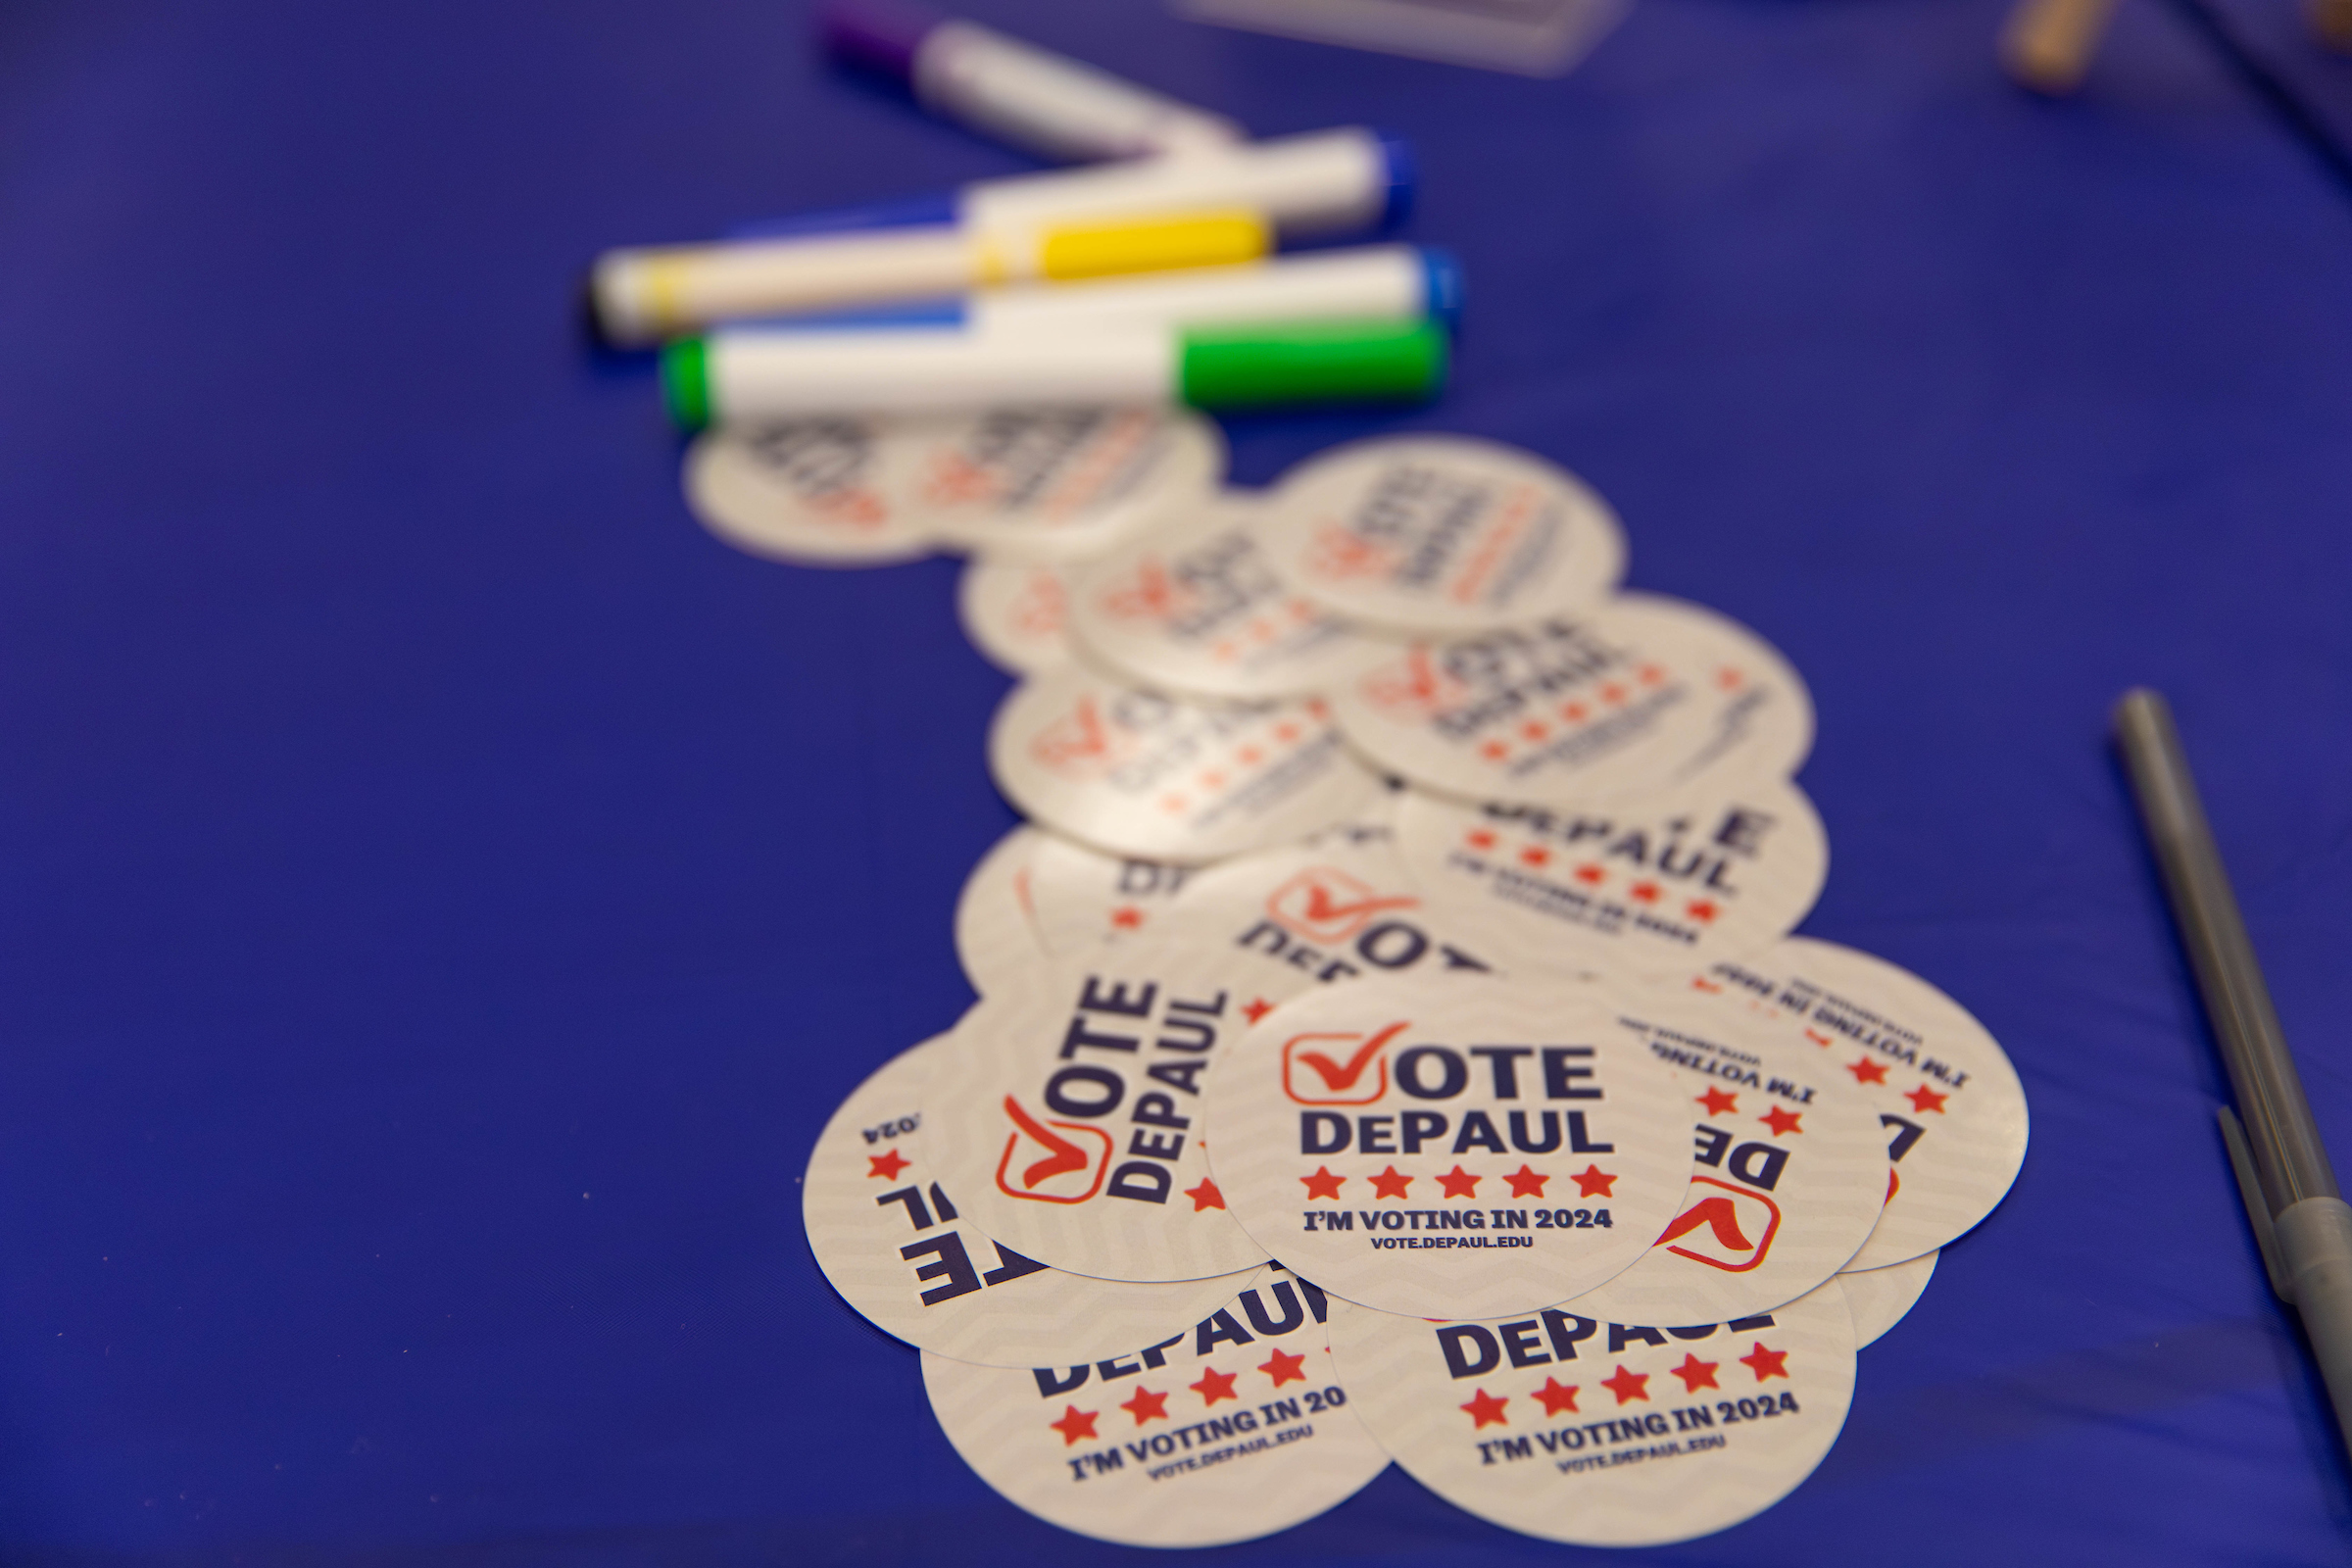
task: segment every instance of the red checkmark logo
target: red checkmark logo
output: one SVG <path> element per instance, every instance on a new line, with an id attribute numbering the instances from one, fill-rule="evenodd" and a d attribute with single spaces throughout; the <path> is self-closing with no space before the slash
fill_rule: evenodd
<path id="1" fill-rule="evenodd" d="M 1005 1144 L 995 1178 L 1000 1191 L 1012 1198 L 1066 1204 L 1084 1202 L 1097 1195 L 1106 1175 L 1113 1141 L 1106 1131 L 1081 1123 L 1062 1121 L 1045 1123 L 1028 1114 L 1009 1094 L 1003 1105 L 1014 1128 Z"/>
<path id="2" fill-rule="evenodd" d="M 1309 940 L 1327 944 L 1343 942 L 1358 935 L 1380 912 L 1417 907 L 1419 900 L 1409 896 L 1384 896 L 1369 884 L 1346 872 L 1326 867 L 1309 867 L 1282 885 L 1268 898 L 1267 910 L 1274 920 Z"/>
<path id="3" fill-rule="evenodd" d="M 1040 764 L 1066 777 L 1085 778 L 1099 775 L 1118 763 L 1133 747 L 1133 738 L 1110 728 L 1093 696 L 1081 697 L 1070 713 L 1043 728 L 1031 744 L 1032 755 Z"/>
<path id="4" fill-rule="evenodd" d="M 1389 1082 L 1383 1048 L 1410 1025 L 1401 1020 L 1368 1037 L 1360 1033 L 1309 1033 L 1291 1038 L 1283 1048 L 1285 1092 L 1296 1103 L 1313 1105 L 1372 1103 L 1384 1097 Z"/>

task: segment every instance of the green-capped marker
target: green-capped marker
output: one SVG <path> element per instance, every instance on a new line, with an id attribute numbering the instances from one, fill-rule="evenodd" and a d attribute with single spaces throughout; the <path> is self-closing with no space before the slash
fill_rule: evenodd
<path id="1" fill-rule="evenodd" d="M 1257 325 L 1245 328 L 1189 330 L 1181 334 L 1180 394 L 1184 402 L 1203 409 L 1242 409 L 1311 403 L 1423 401 L 1441 391 L 1447 369 L 1447 341 L 1444 329 L 1431 321 L 1403 322 L 1386 320 Z"/>
<path id="2" fill-rule="evenodd" d="M 663 348 L 661 359 L 661 376 L 667 407 L 674 420 L 683 428 L 696 431 L 710 424 L 711 416 L 708 357 L 705 341 L 697 337 L 675 340 Z"/>
<path id="3" fill-rule="evenodd" d="M 662 375 L 670 414 L 685 427 L 844 416 L 955 413 L 1006 405 L 1187 404 L 1207 409 L 1263 409 L 1282 405 L 1419 401 L 1435 396 L 1446 378 L 1448 340 L 1445 328 L 1425 318 L 1265 322 L 1176 330 L 1155 324 L 1102 323 L 1080 330 L 973 330 L 891 326 L 846 330 L 735 329 L 673 343 L 663 353 Z"/>

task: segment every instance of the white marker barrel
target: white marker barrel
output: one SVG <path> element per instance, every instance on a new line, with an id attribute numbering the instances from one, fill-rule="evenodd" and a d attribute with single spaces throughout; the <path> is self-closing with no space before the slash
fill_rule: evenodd
<path id="1" fill-rule="evenodd" d="M 705 323 L 784 311 L 820 309 L 847 301 L 912 298 L 964 291 L 980 279 L 973 238 L 956 227 L 907 227 L 719 245 L 611 251 L 598 258 L 590 278 L 598 320 L 607 337 L 620 343 L 645 342 Z"/>
<path id="2" fill-rule="evenodd" d="M 1233 211 L 1121 215 L 1093 223 L 1048 220 L 991 225 L 913 225 L 732 241 L 710 245 L 609 252 L 597 261 L 589 281 L 598 326 L 614 343 L 642 343 L 730 319 L 952 294 L 1017 281 L 1071 278 L 1245 262 L 1262 257 L 1269 241 L 1264 220 L 1253 212 Z"/>
<path id="3" fill-rule="evenodd" d="M 1083 334 L 990 335 L 945 332 L 770 333 L 748 331 L 716 334 L 704 344 L 708 406 L 725 421 L 775 420 L 840 413 L 920 413 L 1025 404 L 1167 404 L 1175 398 L 1180 348 L 1175 333 L 1147 325 Z"/>
<path id="4" fill-rule="evenodd" d="M 1404 144 L 1362 127 L 1345 127 L 1166 158 L 976 182 L 962 190 L 957 208 L 964 222 L 993 230 L 1132 214 L 1243 208 L 1261 212 L 1285 239 L 1335 237 L 1371 230 L 1400 215 L 1410 197 L 1414 172 Z"/>
<path id="5" fill-rule="evenodd" d="M 1209 268 L 1053 286 L 1005 289 L 973 296 L 966 305 L 965 323 L 971 330 L 1083 330 L 1115 323 L 1150 323 L 1172 326 L 1326 318 L 1409 319 L 1432 316 L 1452 326 L 1460 295 L 1457 268 L 1446 253 L 1399 244 L 1288 257 L 1247 266 Z"/>
<path id="6" fill-rule="evenodd" d="M 910 85 L 918 101 L 933 112 L 1013 145 L 1058 160 L 1077 162 L 1128 158 L 1228 145 L 1244 138 L 1241 127 L 1226 119 L 1191 107 L 1066 57 L 1045 51 L 976 24 L 947 20 L 928 31 L 913 57 Z"/>

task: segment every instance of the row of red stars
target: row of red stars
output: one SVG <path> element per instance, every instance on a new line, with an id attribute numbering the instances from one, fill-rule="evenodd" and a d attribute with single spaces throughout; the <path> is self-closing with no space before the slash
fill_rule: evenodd
<path id="1" fill-rule="evenodd" d="M 1776 1139 L 1786 1133 L 1803 1133 L 1800 1123 L 1802 1113 L 1788 1111 L 1777 1104 L 1754 1119 L 1768 1126 Z M 1738 1096 L 1711 1086 L 1705 1093 L 1694 1098 L 1694 1102 L 1700 1104 L 1709 1115 L 1723 1115 L 1738 1111 Z"/>
<path id="2" fill-rule="evenodd" d="M 1709 923 L 1722 911 L 1717 904 L 1707 899 L 1693 899 L 1686 902 L 1685 912 L 1688 917 L 1702 924 Z M 1638 904 L 1654 905 L 1664 896 L 1664 890 L 1653 881 L 1637 881 L 1628 888 L 1627 897 Z M 1548 864 L 1554 854 L 1549 848 L 1538 843 L 1531 843 L 1518 852 L 1517 858 L 1531 868 L 1540 869 Z M 1577 881 L 1597 889 L 1606 881 L 1607 871 L 1597 863 L 1588 861 L 1576 867 L 1572 874 Z M 1476 828 L 1466 833 L 1465 841 L 1471 848 L 1484 852 L 1494 851 L 1499 837 L 1490 829 Z"/>
<path id="3" fill-rule="evenodd" d="M 1918 1088 L 1903 1093 L 1901 1097 L 1911 1101 L 1916 1111 L 1922 1113 L 1933 1111 L 1942 1115 L 1950 1093 L 1932 1090 L 1923 1082 Z M 1860 1085 L 1885 1084 L 1887 1080 L 1887 1067 L 1865 1056 L 1846 1066 Z"/>
<path id="4" fill-rule="evenodd" d="M 1267 1375 L 1276 1391 L 1289 1382 L 1306 1382 L 1303 1352 L 1284 1352 L 1278 1349 L 1255 1369 Z M 1139 1429 L 1152 1419 L 1169 1419 L 1165 1406 L 1172 1393 L 1157 1393 L 1139 1386 L 1131 1398 L 1116 1407 L 1129 1411 Z M 1095 1424 L 1102 1412 L 1082 1411 L 1071 1403 L 1061 1419 L 1048 1423 L 1049 1427 L 1062 1434 L 1066 1447 L 1083 1439 L 1098 1439 Z M 1226 1374 L 1207 1367 L 1200 1381 L 1187 1386 L 1200 1396 L 1204 1407 L 1211 1407 L 1221 1399 L 1240 1400 L 1233 1388 L 1239 1374 Z"/>
<path id="5" fill-rule="evenodd" d="M 1475 1198 L 1478 1183 L 1489 1178 L 1484 1174 L 1467 1173 L 1457 1161 L 1452 1171 L 1435 1176 L 1446 1198 Z M 1512 1198 L 1544 1198 L 1550 1174 L 1540 1174 L 1524 1163 L 1518 1171 L 1499 1177 L 1510 1185 Z M 1392 1162 L 1385 1171 L 1365 1178 L 1373 1187 L 1376 1199 L 1405 1200 L 1414 1177 L 1398 1173 Z M 1342 1185 L 1350 1178 L 1329 1172 L 1328 1166 L 1319 1166 L 1315 1173 L 1298 1178 L 1307 1186 L 1306 1198 L 1340 1200 Z M 1569 1176 L 1579 1186 L 1579 1197 L 1612 1197 L 1615 1175 L 1599 1171 L 1596 1164 L 1590 1164 L 1586 1171 Z"/>
<path id="6" fill-rule="evenodd" d="M 1519 735 L 1530 744 L 1539 744 L 1549 739 L 1554 731 L 1544 719 L 1532 718 L 1519 723 Z M 1559 719 L 1570 724 L 1583 723 L 1593 711 L 1587 704 L 1572 700 L 1563 703 L 1557 710 Z M 1598 687 L 1595 694 L 1604 707 L 1620 707 L 1631 694 L 1624 686 L 1612 681 Z M 1490 760 L 1500 761 L 1509 756 L 1512 746 L 1503 739 L 1495 736 L 1482 744 L 1479 753 Z M 1641 686 L 1653 687 L 1663 683 L 1668 676 L 1657 664 L 1644 664 L 1634 673 Z M 1725 665 L 1717 671 L 1715 682 L 1720 691 L 1736 690 L 1744 678 L 1739 670 Z"/>
<path id="7" fill-rule="evenodd" d="M 1306 733 L 1306 727 L 1295 720 L 1285 719 L 1275 725 L 1272 732 L 1274 740 L 1279 746 L 1295 743 Z M 1195 780 L 1196 787 L 1210 792 L 1222 789 L 1229 780 L 1226 773 L 1212 767 L 1203 770 Z M 1265 751 L 1258 746 L 1246 744 L 1236 749 L 1234 756 L 1236 762 L 1246 767 L 1254 765 L 1265 759 Z M 1159 804 L 1162 810 L 1170 814 L 1179 814 L 1191 804 L 1185 795 L 1172 791 L 1160 798 Z M 1319 723 L 1327 717 L 1328 709 L 1322 698 L 1306 699 L 1305 707 L 1310 716 Z"/>
<path id="8" fill-rule="evenodd" d="M 1250 622 L 1240 639 L 1228 638 L 1220 641 L 1212 647 L 1212 657 L 1219 661 L 1229 662 L 1239 657 L 1244 645 L 1265 645 L 1289 629 L 1260 616 Z M 1294 625 L 1301 625 L 1314 620 L 1316 612 L 1312 605 L 1301 599 L 1293 598 L 1280 607 L 1279 613 L 1287 615 Z"/>
<path id="9" fill-rule="evenodd" d="M 1688 1351 L 1684 1363 L 1667 1371 L 1684 1382 L 1686 1395 L 1695 1395 L 1701 1388 L 1721 1390 L 1715 1376 L 1722 1362 L 1704 1361 Z M 1650 1401 L 1646 1388 L 1650 1375 L 1634 1373 L 1619 1363 L 1612 1377 L 1600 1380 L 1598 1385 L 1611 1391 L 1619 1407 L 1637 1399 Z M 1509 1425 L 1505 1409 L 1510 1396 L 1492 1396 L 1481 1386 L 1472 1400 L 1458 1406 L 1474 1418 L 1474 1431 L 1489 1425 Z M 1545 1418 L 1564 1412 L 1581 1413 L 1576 1400 L 1581 1386 L 1564 1386 L 1548 1376 L 1544 1387 L 1532 1392 L 1532 1396 L 1543 1405 Z M 1752 1370 L 1759 1385 L 1772 1377 L 1790 1378 L 1785 1365 L 1790 1352 L 1770 1350 L 1757 1340 L 1748 1355 L 1737 1359 Z"/>
<path id="10" fill-rule="evenodd" d="M 1918 1113 L 1935 1112 L 1944 1114 L 1950 1091 L 1937 1092 L 1930 1088 L 1923 1081 L 1918 1088 L 1903 1093 L 1901 1097 L 1910 1100 Z M 1887 1070 L 1885 1064 L 1872 1060 L 1865 1055 L 1845 1067 L 1861 1085 L 1886 1084 Z M 1691 987 L 1710 995 L 1720 995 L 1724 988 L 1720 983 L 1710 981 L 1702 977 L 1692 977 Z M 1811 1028 L 1805 1028 L 1804 1035 L 1825 1050 L 1834 1045 L 1831 1037 Z M 1768 1016 L 1779 1017 L 1777 1009 L 1764 1008 Z"/>

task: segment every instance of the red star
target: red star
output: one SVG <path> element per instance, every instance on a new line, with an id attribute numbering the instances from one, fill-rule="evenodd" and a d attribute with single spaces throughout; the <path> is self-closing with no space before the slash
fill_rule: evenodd
<path id="1" fill-rule="evenodd" d="M 1521 852 L 1520 858 L 1523 863 L 1531 867 L 1541 868 L 1547 863 L 1550 858 L 1549 851 L 1540 846 L 1531 846 Z"/>
<path id="2" fill-rule="evenodd" d="M 1268 1375 L 1277 1390 L 1290 1381 L 1305 1381 L 1302 1365 L 1304 1359 L 1303 1352 L 1284 1352 L 1276 1348 L 1270 1352 L 1271 1359 L 1256 1369 Z"/>
<path id="3" fill-rule="evenodd" d="M 1647 1402 L 1646 1385 L 1649 1375 L 1632 1373 L 1620 1363 L 1613 1377 L 1601 1381 L 1601 1385 L 1615 1394 L 1619 1407 L 1638 1397 Z"/>
<path id="4" fill-rule="evenodd" d="M 1406 1198 L 1411 1177 L 1398 1174 L 1392 1163 L 1384 1172 L 1367 1178 L 1375 1190 L 1376 1200 L 1394 1198 L 1401 1200 Z"/>
<path id="5" fill-rule="evenodd" d="M 1099 1412 L 1081 1412 L 1073 1405 L 1068 1405 L 1062 1419 L 1049 1423 L 1050 1428 L 1059 1432 L 1064 1436 L 1065 1446 L 1073 1445 L 1082 1439 L 1096 1439 L 1095 1425 Z"/>
<path id="6" fill-rule="evenodd" d="M 1482 755 L 1492 760 L 1499 760 L 1507 755 L 1508 749 L 1504 743 L 1498 740 L 1490 740 L 1481 747 Z"/>
<path id="7" fill-rule="evenodd" d="M 1605 879 L 1605 871 L 1595 864 L 1588 863 L 1578 867 L 1573 874 L 1579 881 L 1589 885 L 1596 885 Z"/>
<path id="8" fill-rule="evenodd" d="M 1703 1104 L 1711 1116 L 1737 1111 L 1737 1098 L 1734 1094 L 1710 1087 L 1701 1097 L 1696 1097 L 1697 1102 Z"/>
<path id="9" fill-rule="evenodd" d="M 1717 672 L 1716 681 L 1719 688 L 1727 691 L 1735 689 L 1741 684 L 1742 678 L 1741 672 L 1733 667 L 1723 667 Z"/>
<path id="10" fill-rule="evenodd" d="M 1132 1398 L 1118 1406 L 1134 1415 L 1136 1425 L 1140 1427 L 1152 1418 L 1168 1419 L 1165 1404 L 1169 1395 L 1148 1391 L 1139 1386 Z"/>
<path id="11" fill-rule="evenodd" d="M 1483 851 L 1492 850 L 1496 842 L 1496 834 L 1484 828 L 1471 831 L 1466 836 L 1466 842 L 1474 849 Z"/>
<path id="12" fill-rule="evenodd" d="M 911 1163 L 899 1153 L 894 1147 L 881 1156 L 869 1156 L 869 1178 L 877 1177 L 893 1180 Z"/>
<path id="13" fill-rule="evenodd" d="M 1700 1360 L 1692 1353 L 1687 1353 L 1685 1362 L 1677 1367 L 1669 1368 L 1670 1373 L 1680 1378 L 1685 1384 L 1687 1394 L 1694 1394 L 1701 1388 L 1719 1388 L 1715 1374 L 1720 1363 Z"/>
<path id="14" fill-rule="evenodd" d="M 1472 1400 L 1458 1407 L 1471 1414 L 1474 1420 L 1474 1432 L 1490 1424 L 1507 1425 L 1507 1417 L 1504 1412 L 1508 1397 L 1497 1397 L 1488 1395 L 1482 1388 L 1477 1391 Z"/>
<path id="15" fill-rule="evenodd" d="M 1948 1094 L 1936 1093 L 1923 1084 L 1918 1089 L 1905 1093 L 1905 1098 L 1910 1100 L 1918 1112 L 1924 1113 L 1930 1109 L 1942 1114 Z"/>
<path id="16" fill-rule="evenodd" d="M 1502 1179 L 1510 1184 L 1512 1198 L 1536 1197 L 1540 1199 L 1545 1196 L 1545 1185 L 1549 1179 L 1548 1175 L 1540 1175 L 1524 1162 L 1519 1171 L 1505 1175 Z"/>
<path id="17" fill-rule="evenodd" d="M 1884 1065 L 1863 1057 L 1848 1065 L 1846 1070 L 1854 1074 L 1858 1084 L 1882 1084 L 1886 1081 L 1887 1071 Z"/>
<path id="18" fill-rule="evenodd" d="M 1582 704 L 1572 702 L 1563 705 L 1559 710 L 1564 718 L 1574 722 L 1584 720 L 1588 710 Z"/>
<path id="19" fill-rule="evenodd" d="M 1465 1172 L 1458 1162 L 1451 1172 L 1439 1175 L 1437 1179 L 1446 1198 L 1475 1197 L 1477 1185 L 1482 1177 Z"/>
<path id="20" fill-rule="evenodd" d="M 1645 664 L 1637 669 L 1637 676 L 1643 685 L 1657 685 L 1667 677 L 1663 668 L 1655 664 Z"/>
<path id="21" fill-rule="evenodd" d="M 1719 911 L 1717 906 L 1710 901 L 1696 900 L 1687 904 L 1687 912 L 1690 918 L 1702 923 L 1710 923 Z"/>
<path id="22" fill-rule="evenodd" d="M 1545 1385 L 1535 1392 L 1533 1396 L 1542 1403 L 1546 1416 L 1556 1415 L 1563 1410 L 1573 1413 L 1577 1412 L 1578 1386 L 1560 1386 L 1555 1378 L 1547 1377 Z"/>
<path id="23" fill-rule="evenodd" d="M 1598 1196 L 1613 1199 L 1613 1183 L 1618 1177 L 1598 1171 L 1597 1164 L 1589 1164 L 1587 1171 L 1580 1173 L 1572 1173 L 1571 1177 L 1578 1185 L 1580 1198 Z"/>
<path id="24" fill-rule="evenodd" d="M 1789 1352 L 1770 1350 L 1757 1341 L 1749 1355 L 1738 1358 L 1753 1370 L 1759 1384 L 1771 1376 L 1788 1377 L 1785 1364 Z"/>
<path id="25" fill-rule="evenodd" d="M 1267 1012 L 1273 1010 L 1273 1004 L 1260 998 L 1254 998 L 1241 1009 L 1252 1025 L 1259 1022 Z"/>
<path id="26" fill-rule="evenodd" d="M 1238 1374 L 1220 1374 L 1212 1368 L 1206 1368 L 1200 1381 L 1189 1386 L 1194 1391 L 1201 1395 L 1204 1404 L 1212 1406 L 1220 1398 L 1239 1399 L 1233 1389 Z"/>
<path id="27" fill-rule="evenodd" d="M 1644 904 L 1654 904 L 1660 896 L 1660 891 L 1655 883 L 1638 883 L 1629 889 L 1629 898 Z"/>
<path id="28" fill-rule="evenodd" d="M 1130 906 L 1120 907 L 1112 912 L 1109 918 L 1114 927 L 1124 930 L 1135 930 L 1140 928 L 1144 921 L 1143 911 Z"/>
<path id="29" fill-rule="evenodd" d="M 1613 705 L 1622 703 L 1627 695 L 1625 689 L 1611 682 L 1599 688 L 1598 694 L 1603 702 Z"/>
<path id="30" fill-rule="evenodd" d="M 1801 1113 L 1790 1113 L 1777 1105 L 1772 1107 L 1762 1116 L 1757 1119 L 1770 1127 L 1775 1138 L 1788 1132 L 1802 1132 L 1799 1122 Z"/>
<path id="31" fill-rule="evenodd" d="M 1224 1209 L 1226 1205 L 1219 1190 L 1211 1179 L 1204 1178 L 1195 1189 L 1186 1190 L 1183 1195 L 1193 1200 L 1195 1212 L 1210 1209 Z"/>
<path id="32" fill-rule="evenodd" d="M 1531 721 L 1521 726 L 1521 733 L 1530 741 L 1540 741 L 1545 738 L 1549 732 L 1547 727 L 1540 721 Z"/>
<path id="33" fill-rule="evenodd" d="M 1337 1201 L 1341 1198 L 1340 1189 L 1347 1178 L 1329 1172 L 1327 1166 L 1319 1166 L 1317 1172 L 1298 1178 L 1307 1188 L 1306 1197 L 1310 1200 L 1321 1199 Z"/>

